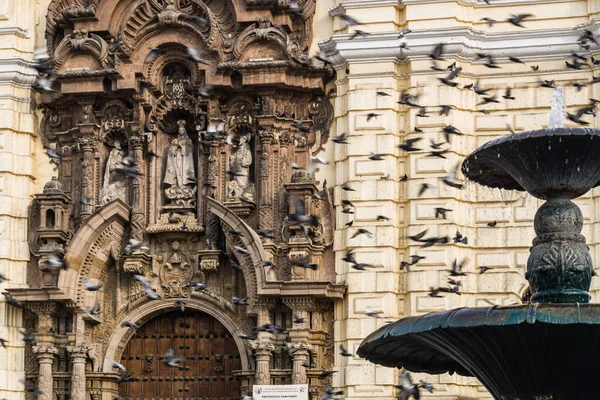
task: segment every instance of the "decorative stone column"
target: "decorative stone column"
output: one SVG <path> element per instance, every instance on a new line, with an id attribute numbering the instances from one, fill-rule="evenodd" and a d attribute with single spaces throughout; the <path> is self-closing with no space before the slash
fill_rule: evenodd
<path id="1" fill-rule="evenodd" d="M 259 204 L 259 228 L 263 230 L 272 231 L 273 229 L 273 204 L 272 185 L 273 179 L 272 175 L 271 160 L 273 160 L 272 146 L 274 134 L 269 131 L 260 131 L 258 135 L 261 145 L 260 168 Z"/>
<path id="2" fill-rule="evenodd" d="M 210 144 L 208 160 L 207 177 L 207 182 L 217 189 L 212 189 L 208 191 L 208 194 L 216 200 L 221 201 L 222 197 L 222 187 L 219 181 L 219 147 L 220 143 L 215 140 L 211 140 Z M 226 185 L 225 181 L 222 185 Z"/>
<path id="3" fill-rule="evenodd" d="M 203 182 L 205 182 L 206 170 L 206 165 L 205 146 L 201 145 L 198 145 L 197 154 L 197 169 L 198 185 L 196 193 L 196 202 L 197 206 L 196 213 L 197 223 L 204 226 L 205 222 L 205 195 L 212 195 L 207 187 L 202 187 Z M 200 143 L 206 135 L 206 131 L 198 130 L 198 126 L 196 126 L 197 131 L 198 143 Z"/>
<path id="4" fill-rule="evenodd" d="M 81 188 L 81 196 L 87 199 L 90 204 L 87 204 L 80 202 L 81 211 L 80 216 L 82 222 L 93 213 L 94 193 L 94 166 L 95 162 L 94 157 L 94 153 L 96 142 L 95 138 L 85 137 L 79 140 L 80 147 L 83 153 L 83 160 L 81 165 L 82 169 Z"/>
<path id="5" fill-rule="evenodd" d="M 144 210 L 145 198 L 145 191 L 143 190 L 142 181 L 143 177 L 137 176 L 131 180 L 132 200 L 131 237 L 139 241 L 143 241 L 144 230 L 145 226 Z M 145 161 L 143 149 L 144 140 L 144 136 L 134 136 L 129 138 L 129 150 L 130 154 L 136 161 L 136 168 L 143 173 L 145 170 Z"/>
<path id="6" fill-rule="evenodd" d="M 72 367 L 71 392 L 71 400 L 86 400 L 86 384 L 85 367 L 88 348 L 85 344 L 79 346 L 67 346 L 67 352 L 71 355 Z"/>
<path id="7" fill-rule="evenodd" d="M 306 368 L 302 364 L 308 362 L 309 358 L 309 351 L 313 350 L 313 346 L 307 343 L 303 342 L 299 342 L 295 343 L 291 343 L 287 344 L 287 348 L 294 349 L 293 355 L 292 376 L 292 384 L 304 384 L 308 383 L 307 381 Z"/>
<path id="8" fill-rule="evenodd" d="M 37 357 L 39 365 L 39 374 L 38 385 L 40 392 L 46 396 L 49 400 L 53 398 L 53 364 L 54 358 L 58 353 L 58 349 L 53 346 L 33 346 L 32 351 Z"/>
<path id="9" fill-rule="evenodd" d="M 255 383 L 257 385 L 271 385 L 270 376 L 270 363 L 273 351 L 275 350 L 275 346 L 269 342 L 254 341 L 250 346 L 254 349 L 256 362 Z"/>

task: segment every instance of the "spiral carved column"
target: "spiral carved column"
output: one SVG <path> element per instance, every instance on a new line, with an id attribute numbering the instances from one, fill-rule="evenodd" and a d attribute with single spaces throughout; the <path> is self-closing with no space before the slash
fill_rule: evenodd
<path id="1" fill-rule="evenodd" d="M 138 176 L 131 180 L 132 199 L 131 236 L 131 237 L 139 241 L 143 241 L 143 237 L 145 225 L 144 209 L 145 197 L 142 182 L 142 177 Z M 129 152 L 136 161 L 138 170 L 142 172 L 145 171 L 145 162 L 143 148 L 143 137 L 139 136 L 134 136 L 129 139 Z"/>
<path id="2" fill-rule="evenodd" d="M 81 138 L 80 143 L 81 149 L 83 153 L 83 160 L 81 165 L 82 169 L 81 188 L 81 196 L 87 200 L 86 202 L 81 202 L 81 208 L 80 217 L 82 222 L 86 220 L 93 212 L 94 194 L 94 166 L 95 162 L 94 157 L 94 151 L 96 143 L 96 140 L 92 138 Z"/>
<path id="3" fill-rule="evenodd" d="M 269 131 L 262 131 L 258 134 L 261 144 L 260 167 L 259 223 L 259 228 L 263 230 L 269 231 L 273 230 L 273 217 L 272 172 L 272 167 L 273 153 L 272 151 L 273 133 Z"/>

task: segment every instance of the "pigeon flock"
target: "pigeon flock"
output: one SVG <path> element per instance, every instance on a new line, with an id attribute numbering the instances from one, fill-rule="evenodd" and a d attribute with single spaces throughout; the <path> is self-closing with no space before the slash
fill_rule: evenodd
<path id="1" fill-rule="evenodd" d="M 438 78 L 441 83 L 455 90 L 471 90 L 479 96 L 478 107 L 500 102 L 498 96 L 508 101 L 516 100 L 509 87 L 503 93 L 492 93 L 491 89 L 482 87 L 479 80 L 461 87 L 455 79 L 461 75 L 462 68 L 455 61 L 445 67 L 439 66 L 445 59 L 445 43 L 439 43 L 430 51 L 431 70 L 444 75 Z M 419 103 L 419 93 L 413 93 L 409 90 L 402 90 L 398 103 L 401 107 L 417 109 L 417 119 L 428 118 L 433 113 L 443 116 L 450 116 L 455 107 L 447 104 L 426 106 Z M 573 53 L 571 60 L 565 62 L 567 69 L 579 70 L 600 64 L 594 57 L 585 55 L 593 45 L 598 45 L 598 35 L 588 30 L 584 30 L 578 40 L 582 53 Z M 53 71 L 53 60 L 43 51 L 36 51 L 34 55 L 36 70 L 40 73 L 34 88 L 37 92 L 54 92 L 57 78 Z M 452 267 L 448 272 L 447 286 L 429 288 L 429 296 L 461 295 L 461 278 L 468 273 L 463 270 L 467 260 L 454 260 Z M 449 243 L 467 245 L 469 240 L 458 231 L 454 238 L 429 236 L 427 228 L 421 232 L 407 237 L 422 248 Z M 452 136 L 460 136 L 464 133 L 450 124 L 444 127 L 442 131 L 445 141 L 437 143 L 431 139 L 427 157 L 445 159 L 451 148 Z M 421 390 L 433 392 L 433 386 L 426 382 L 413 383 L 409 372 L 403 371 L 400 376 L 399 399 L 419 399 Z M 289 223 L 299 224 L 309 235 L 312 226 L 318 224 L 318 217 L 307 213 L 302 199 L 297 199 L 294 213 L 288 215 Z M 116 172 L 120 179 L 127 180 L 141 175 L 134 158 L 124 157 L 121 167 Z M 568 119 L 580 125 L 589 124 L 583 118 L 587 115 L 596 115 L 596 104 L 599 100 L 591 99 L 588 105 L 572 114 L 567 114 Z M 285 337 L 284 344 L 289 338 L 283 330 L 271 324 L 255 327 L 252 336 L 239 332 L 238 336 L 245 340 L 254 340 L 258 332 L 269 332 L 278 337 Z M 233 145 L 232 138 L 225 134 L 226 126 L 222 124 L 209 130 L 201 145 L 210 144 L 210 140 L 220 140 L 229 145 Z M 422 137 L 415 137 L 406 140 L 397 147 L 404 153 L 423 151 Z M 350 39 L 370 35 L 358 27 L 362 24 L 353 17 L 343 14 L 338 17 L 354 30 Z M 359 272 L 374 266 L 357 260 L 353 251 L 348 249 L 342 260 Z M 186 359 L 171 349 L 163 357 L 164 365 L 173 368 L 181 368 Z M 439 183 L 461 191 L 464 187 L 457 179 L 459 163 Z M 162 299 L 153 287 L 153 283 L 144 276 L 136 275 L 135 279 L 143 286 L 149 299 L 155 300 Z M 480 53 L 476 55 L 486 68 L 499 69 L 505 60 L 499 61 L 492 54 Z M 310 173 L 314 173 L 319 164 L 326 165 L 329 161 L 321 157 L 313 157 L 309 165 L 304 167 L 291 162 L 292 169 L 305 169 Z M 46 258 L 46 268 L 53 270 L 69 268 L 57 253 Z M 196 63 L 204 63 L 209 54 L 204 50 L 187 48 L 187 56 Z M 148 246 L 132 238 L 123 251 L 128 255 L 136 252 L 149 250 Z M 124 366 L 115 360 L 107 359 L 120 374 L 119 382 L 127 382 L 133 379 Z M 408 271 L 426 257 L 416 254 L 411 254 L 408 261 L 401 261 L 399 269 Z M 521 29 L 531 14 L 510 15 L 505 21 Z M 90 281 L 82 276 L 82 283 L 87 291 L 93 292 L 103 290 L 103 283 Z M 409 50 L 411 29 L 402 29 L 397 38 L 407 40 L 400 45 L 400 51 Z M 356 207 L 349 199 L 341 199 L 342 213 L 353 215 Z M 194 291 L 210 290 L 206 284 L 187 279 L 186 285 Z M 306 63 L 320 62 L 326 65 L 331 63 L 325 54 L 321 53 L 307 59 Z M 437 206 L 434 211 L 435 218 L 446 219 L 453 210 Z M 321 399 L 328 400 L 341 397 L 343 392 L 327 388 Z M 336 146 L 348 145 L 349 134 L 343 133 L 332 138 Z M 307 259 L 296 261 L 295 266 L 315 270 L 320 267 Z M 55 150 L 47 148 L 46 152 L 52 163 L 59 164 L 62 156 Z M 577 90 L 600 82 L 600 77 L 595 77 L 590 81 L 572 83 Z M 431 183 L 422 183 L 417 191 L 419 198 L 436 186 Z M 356 228 L 351 235 L 351 239 L 362 235 L 372 237 L 373 233 L 365 228 Z M 291 125 L 302 134 L 308 134 L 310 130 L 301 120 Z M 163 50 L 150 47 L 146 61 L 150 62 L 160 55 Z M 232 297 L 231 302 L 236 308 L 248 305 L 247 298 Z M 41 394 L 38 388 L 28 382 L 24 382 L 26 391 L 37 395 Z M 364 314 L 377 319 L 381 312 L 366 306 Z M 338 353 L 343 357 L 357 357 L 340 344 Z M 554 80 L 539 80 L 539 87 L 555 88 Z M 199 96 L 210 97 L 212 90 L 209 84 L 199 91 Z M 20 330 L 24 342 L 35 342 L 35 336 Z M 135 331 L 141 327 L 125 320 L 120 326 Z M 7 294 L 6 301 L 17 308 L 24 305 Z M 355 191 L 349 181 L 340 185 L 343 192 Z M 92 315 L 97 315 L 102 311 L 97 303 L 87 311 Z M 233 177 L 240 176 L 241 170 L 233 167 L 226 173 Z M 385 160 L 383 155 L 371 153 L 368 159 L 374 161 Z M 203 194 L 207 195 L 216 188 L 210 184 L 204 184 Z M 179 300 L 173 306 L 182 311 L 187 307 L 185 301 Z M 261 238 L 273 238 L 270 232 L 255 230 Z M 302 12 L 296 1 L 290 4 L 291 12 Z M 382 115 L 372 112 L 365 115 L 368 122 Z M 521 59 L 510 56 L 508 62 L 526 65 Z M 241 254 L 249 254 L 245 248 L 235 246 L 234 251 Z M 483 274 L 491 269 L 485 266 L 479 266 L 477 274 Z M 489 27 L 493 26 L 497 21 L 491 18 L 483 18 Z M 321 377 L 331 376 L 335 371 L 321 370 Z M 376 97 L 390 97 L 385 91 L 376 91 Z M 242 232 L 229 228 L 228 234 L 242 236 Z M 379 214 L 376 221 L 390 221 L 389 217 Z M 315 193 L 314 199 L 325 200 L 324 193 Z M 410 178 L 405 174 L 399 181 L 410 184 Z M 93 205 L 90 199 L 82 198 L 81 204 Z M 345 224 L 345 229 L 354 229 L 352 220 Z M 294 315 L 294 323 L 302 323 L 304 319 Z M 234 259 L 230 261 L 234 268 L 241 268 Z M 160 157 L 152 152 L 147 152 L 146 157 Z M 487 225 L 492 228 L 498 226 L 495 220 Z M 538 71 L 540 66 L 530 65 L 532 71 Z M 414 134 L 424 133 L 422 129 L 415 128 Z M 486 108 L 479 108 L 478 112 L 488 114 Z M 284 347 L 292 356 L 294 348 Z M 0 345 L 6 346 L 7 341 L 0 338 Z M 6 277 L 0 274 L 0 282 L 7 281 Z M 241 202 L 249 202 L 244 197 L 240 196 Z M 214 248 L 213 244 L 207 242 L 208 248 Z M 305 368 L 315 368 L 311 365 L 304 364 Z M 380 179 L 390 179 L 389 174 Z M 247 395 L 241 399 L 251 399 Z M 205 20 L 197 22 L 209 23 Z"/>

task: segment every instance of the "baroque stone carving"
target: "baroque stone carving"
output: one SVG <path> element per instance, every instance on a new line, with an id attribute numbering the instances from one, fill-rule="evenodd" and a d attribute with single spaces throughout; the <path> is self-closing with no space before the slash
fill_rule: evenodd
<path id="1" fill-rule="evenodd" d="M 99 343 L 94 343 L 92 344 L 86 344 L 87 356 L 90 360 L 92 364 L 92 371 L 97 372 L 101 370 L 102 366 L 100 354 L 102 353 L 102 345 Z"/>
<path id="2" fill-rule="evenodd" d="M 141 252 L 137 252 L 131 256 L 125 256 L 123 263 L 123 268 L 126 273 L 133 275 L 140 275 L 144 276 L 148 270 L 150 265 L 151 260 L 151 256 L 145 253 Z"/>
<path id="3" fill-rule="evenodd" d="M 110 58 L 108 43 L 98 35 L 91 33 L 85 30 L 76 30 L 69 36 L 65 37 L 57 47 L 54 54 L 54 69 L 57 70 L 66 62 L 70 54 L 80 52 L 91 54 L 98 62 L 102 68 L 109 68 L 114 65 Z"/>
<path id="4" fill-rule="evenodd" d="M 138 46 L 148 35 L 165 26 L 178 27 L 192 31 L 202 39 L 207 47 L 216 51 L 223 42 L 223 34 L 232 30 L 231 12 L 224 2 L 210 2 L 210 7 L 201 1 L 148 0 L 143 2 L 138 2 L 124 20 L 118 35 L 121 41 L 121 50 L 124 56 L 131 56 Z M 200 16 L 209 22 L 204 24 L 198 19 L 192 17 Z"/>
<path id="5" fill-rule="evenodd" d="M 164 80 L 162 89 L 163 94 L 158 100 L 155 109 L 155 115 L 161 126 L 165 131 L 170 132 L 174 131 L 178 127 L 179 122 L 173 127 L 173 122 L 166 118 L 168 113 L 173 110 L 184 110 L 189 112 L 195 116 L 199 113 L 197 99 L 193 95 L 193 89 L 191 83 L 191 75 L 189 69 L 180 63 L 167 66 L 163 72 Z"/>
<path id="6" fill-rule="evenodd" d="M 240 35 L 234 47 L 233 52 L 236 61 L 249 58 L 262 59 L 285 59 L 290 56 L 289 41 L 287 33 L 283 27 L 273 23 L 267 18 L 263 19 L 259 19 L 256 24 L 245 29 Z M 273 44 L 280 48 L 275 51 L 266 51 L 265 49 L 273 48 Z M 256 47 L 252 54 L 248 54 L 251 47 Z M 261 43 L 264 46 L 252 46 L 257 43 Z"/>
<path id="7" fill-rule="evenodd" d="M 47 23 L 46 30 L 46 37 L 51 42 L 52 38 L 56 35 L 58 26 L 62 24 L 66 24 L 71 18 L 78 18 L 93 17 L 95 13 L 99 0 L 52 0 L 48 8 L 48 12 L 46 18 Z M 52 48 L 49 48 L 49 54 L 52 55 Z"/>
<path id="8" fill-rule="evenodd" d="M 250 180 L 250 166 L 252 165 L 253 161 L 252 151 L 249 144 L 250 138 L 250 134 L 240 136 L 238 147 L 236 151 L 231 154 L 230 159 L 230 169 L 235 172 L 228 184 L 228 195 L 230 199 L 235 200 L 242 196 L 252 200 L 254 195 L 254 184 Z"/>
<path id="9" fill-rule="evenodd" d="M 171 241 L 171 252 L 164 261 L 164 263 L 160 269 L 161 286 L 164 293 L 164 297 L 189 297 L 190 293 L 190 290 L 185 281 L 191 279 L 193 275 L 193 268 L 186 255 L 181 250 L 181 242 L 177 240 Z"/>
<path id="10" fill-rule="evenodd" d="M 119 141 L 114 141 L 113 148 L 110 152 L 106 163 L 101 195 L 101 206 L 116 199 L 120 199 L 126 203 L 126 198 L 127 190 L 126 181 L 121 178 L 117 173 L 117 170 L 124 167 L 122 163 L 125 153 L 122 149 Z"/>
<path id="11" fill-rule="evenodd" d="M 44 252 L 64 253 L 78 276 L 106 283 L 101 293 L 89 293 L 78 278 L 73 280 L 74 290 L 64 293 L 69 315 L 58 317 L 52 313 L 61 335 L 69 331 L 70 343 L 60 342 L 59 370 L 67 364 L 66 345 L 92 343 L 84 357 L 81 351 L 71 357 L 78 364 L 69 388 L 64 375 L 55 376 L 54 389 L 64 400 L 72 391 L 76 396 L 107 397 L 104 388 L 114 384 L 114 375 L 102 376 L 105 347 L 119 327 L 123 317 L 149 301 L 142 284 L 130 275 L 144 275 L 161 298 L 152 304 L 187 296 L 231 314 L 239 330 L 250 333 L 256 323 L 247 315 L 259 315 L 260 324 L 283 319 L 274 302 L 260 309 L 278 291 L 297 294 L 287 253 L 302 252 L 301 258 L 323 259 L 325 238 L 315 247 L 307 237 L 282 240 L 281 224 L 288 211 L 289 194 L 280 189 L 292 179 L 291 159 L 306 166 L 314 153 L 313 142 L 321 143 L 311 134 L 304 138 L 289 124 L 301 120 L 327 126 L 327 115 L 319 101 L 328 78 L 324 69 L 303 64 L 310 41 L 315 0 L 299 0 L 299 12 L 291 12 L 288 0 L 274 2 L 238 1 L 233 8 L 231 1 L 207 0 L 146 0 L 116 3 L 115 10 L 105 8 L 95 16 L 100 0 L 50 0 L 48 53 L 56 55 L 57 80 L 70 89 L 58 95 L 41 96 L 45 112 L 42 129 L 43 143 L 63 157 L 55 167 L 61 182 L 53 181 L 44 192 L 54 204 L 61 199 L 67 228 L 46 229 L 45 235 L 60 235 L 60 240 L 45 243 Z M 256 369 L 244 384 L 271 383 L 269 368 L 282 367 L 281 379 L 303 381 L 302 374 L 290 372 L 290 363 L 272 343 L 255 345 Z M 120 167 L 126 153 L 135 159 L 143 176 L 128 181 L 127 187 L 116 185 L 113 172 Z M 57 292 L 58 275 L 44 280 L 38 268 L 31 268 L 31 290 Z M 205 131 L 209 121 L 213 125 L 224 123 L 234 145 L 230 147 Z M 122 256 L 123 246 L 132 237 L 148 245 L 148 252 Z M 253 229 L 274 232 L 275 237 L 256 240 L 252 232 L 244 232 L 249 240 L 231 234 L 227 228 L 246 230 Z M 186 54 L 186 47 L 208 50 L 204 65 L 192 62 Z M 156 356 L 145 358 L 140 354 L 145 373 L 156 373 Z M 91 227 L 94 235 L 88 250 L 78 252 L 69 246 L 85 242 Z M 43 382 L 48 388 L 52 381 L 50 360 L 44 357 Z M 186 279 L 207 283 L 208 289 L 191 292 Z M 248 297 L 248 307 L 234 307 L 229 300 L 231 296 Z M 164 50 L 154 61 L 146 61 L 149 45 Z M 52 320 L 42 316 L 38 332 L 51 332 Z M 239 272 L 221 256 L 221 251 L 236 259 L 243 269 Z M 98 302 L 102 310 L 96 318 L 82 313 Z M 209 99 L 198 94 L 200 87 L 213 84 Z M 46 212 L 35 205 L 30 212 L 39 221 Z M 253 200 L 257 205 L 227 201 L 239 196 Z M 320 204 L 306 204 L 325 221 Z M 228 177 L 227 170 L 239 166 L 240 176 Z M 250 254 L 237 254 L 232 246 L 248 248 Z M 131 199 L 131 208 L 111 199 Z M 85 360 L 87 367 L 89 394 L 85 393 Z M 31 234 L 32 243 L 43 239 L 37 231 Z M 246 6 L 253 2 L 256 7 L 248 15 Z M 218 353 L 212 368 L 220 370 Z M 327 233 L 317 226 L 321 238 Z M 91 203 L 77 202 L 82 196 Z"/>
<path id="12" fill-rule="evenodd" d="M 171 205 L 187 207 L 192 207 L 195 202 L 196 184 L 193 154 L 193 145 L 191 140 L 187 134 L 185 127 L 185 121 L 182 120 L 177 122 L 179 127 L 177 138 L 173 139 L 167 151 L 167 166 L 163 182 L 167 187 L 165 190 L 165 194 Z"/>

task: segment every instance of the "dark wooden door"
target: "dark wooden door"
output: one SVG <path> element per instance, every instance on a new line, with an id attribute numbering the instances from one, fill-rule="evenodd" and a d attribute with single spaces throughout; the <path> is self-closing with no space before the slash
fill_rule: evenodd
<path id="1" fill-rule="evenodd" d="M 120 384 L 120 395 L 126 399 L 179 399 L 202 400 L 232 400 L 241 398 L 238 379 L 233 376 L 233 371 L 241 369 L 240 356 L 232 336 L 222 324 L 207 314 L 186 310 L 186 312 L 170 312 L 151 320 L 142 326 L 126 346 L 121 362 L 133 376 L 135 380 Z M 164 364 L 164 356 L 171 347 L 177 356 L 182 355 L 187 358 L 182 368 L 173 368 Z"/>

